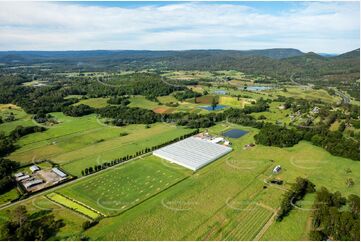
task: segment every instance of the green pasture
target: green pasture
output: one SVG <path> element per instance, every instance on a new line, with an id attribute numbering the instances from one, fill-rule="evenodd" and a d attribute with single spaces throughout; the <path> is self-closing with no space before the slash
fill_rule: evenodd
<path id="1" fill-rule="evenodd" d="M 340 97 L 335 96 L 331 96 L 326 90 L 320 89 L 316 90 L 309 87 L 308 88 L 296 87 L 287 87 L 287 92 L 285 92 L 281 89 L 273 89 L 265 91 L 266 92 L 276 97 L 279 95 L 287 97 L 300 98 L 302 98 L 308 100 L 319 100 L 323 101 L 327 103 L 336 103 L 340 101 Z"/>
<path id="2" fill-rule="evenodd" d="M 294 147 L 286 148 L 267 147 L 258 145 L 249 149 L 244 149 L 245 144 L 254 142 L 253 136 L 258 130 L 231 124 L 221 124 L 207 129 L 210 133 L 219 134 L 230 128 L 241 128 L 250 132 L 239 139 L 231 139 L 234 151 L 200 170 L 187 179 L 121 215 L 102 220 L 100 224 L 86 232 L 92 239 L 153 240 L 195 240 L 199 239 L 212 240 L 251 240 L 263 234 L 259 234 L 263 227 L 267 223 L 278 206 L 283 193 L 298 176 L 305 177 L 311 180 L 317 187 L 326 186 L 332 191 L 339 191 L 346 196 L 352 193 L 359 194 L 359 163 L 351 160 L 333 156 L 327 152 L 306 142 L 302 142 Z M 288 239 L 304 239 L 304 227 L 299 225 Z M 285 184 L 281 186 L 265 184 L 266 179 L 274 177 L 284 180 Z M 272 176 L 272 168 L 278 164 L 282 166 L 282 172 L 276 176 Z M 344 181 L 350 177 L 355 181 L 355 186 L 348 188 Z M 300 225 L 307 223 L 308 216 L 300 217 Z M 349 168 L 351 173 L 344 172 Z M 292 211 L 290 216 L 294 216 Z"/>
<path id="3" fill-rule="evenodd" d="M 94 108 L 101 108 L 105 107 L 109 105 L 107 102 L 109 99 L 110 98 L 91 98 L 87 99 L 82 99 L 78 102 L 74 104 L 76 106 L 82 104 L 87 105 Z"/>
<path id="4" fill-rule="evenodd" d="M 107 215 L 114 215 L 128 209 L 158 193 L 187 176 L 190 172 L 185 169 L 162 160 L 154 156 L 149 156 L 136 160 L 114 168 L 108 169 L 110 170 L 59 190 L 60 193 L 80 201 L 98 210 Z"/>
<path id="5" fill-rule="evenodd" d="M 61 195 L 62 194 L 55 193 L 51 193 L 46 196 L 49 198 L 49 199 L 63 206 L 71 209 L 93 219 L 95 219 L 102 215 L 98 212 L 95 212 L 94 210 L 87 207 L 81 204 Z"/>
<path id="6" fill-rule="evenodd" d="M 127 155 L 134 155 L 137 151 L 157 145 L 190 132 L 192 130 L 167 124 L 156 123 L 147 128 L 143 125 L 130 125 L 122 127 L 106 126 L 99 121 L 94 114 L 77 118 L 69 117 L 59 113 L 54 113 L 53 115 L 61 122 L 44 132 L 38 133 L 23 137 L 18 141 L 19 149 L 9 155 L 9 158 L 24 163 L 28 163 L 37 160 L 49 159 L 62 165 L 65 170 L 70 173 L 76 175 L 80 175 L 82 170 L 87 167 Z"/>
<path id="7" fill-rule="evenodd" d="M 170 95 L 166 96 L 160 96 L 156 98 L 160 101 L 160 102 L 164 104 L 167 103 L 178 103 L 178 101 L 174 96 Z"/>
<path id="8" fill-rule="evenodd" d="M 0 205 L 4 204 L 13 200 L 19 197 L 19 193 L 16 188 L 14 188 L 9 191 L 2 194 L 1 193 L 0 200 Z"/>
<path id="9" fill-rule="evenodd" d="M 33 218 L 39 218 L 50 213 L 50 212 L 54 215 L 56 220 L 60 219 L 64 221 L 65 226 L 61 228 L 59 232 L 54 236 L 49 239 L 52 240 L 80 240 L 80 236 L 82 229 L 82 223 L 89 219 L 84 216 L 76 212 L 61 206 L 51 201 L 44 196 L 38 196 L 40 197 L 35 197 L 20 204 L 26 206 L 27 211 L 31 214 Z M 9 220 L 9 211 L 15 208 L 15 206 L 8 209 L 0 210 L 0 227 L 4 222 Z"/>
<path id="10" fill-rule="evenodd" d="M 275 124 L 277 121 L 282 123 L 289 124 L 291 120 L 289 116 L 292 112 L 290 109 L 284 110 L 279 109 L 279 106 L 284 103 L 281 102 L 273 102 L 269 104 L 269 110 L 264 112 L 253 113 L 250 115 L 257 119 L 262 115 L 266 117 L 267 118 L 263 121 L 269 122 Z"/>
<path id="11" fill-rule="evenodd" d="M 151 101 L 147 99 L 143 96 L 139 96 L 141 95 L 137 96 L 133 96 L 129 98 L 130 104 L 127 106 L 132 107 L 138 107 L 140 108 L 153 110 L 155 108 L 159 107 L 158 103 Z"/>
<path id="12" fill-rule="evenodd" d="M 5 132 L 3 133 L 8 134 L 18 126 L 32 126 L 36 125 L 35 121 L 32 120 L 32 116 L 28 114 L 21 108 L 15 105 L 11 104 L 0 104 L 0 117 L 2 117 L 3 121 L 3 122 L 0 126 L 0 132 Z M 11 113 L 14 115 L 15 119 L 14 121 L 5 122 L 6 117 L 8 117 Z"/>

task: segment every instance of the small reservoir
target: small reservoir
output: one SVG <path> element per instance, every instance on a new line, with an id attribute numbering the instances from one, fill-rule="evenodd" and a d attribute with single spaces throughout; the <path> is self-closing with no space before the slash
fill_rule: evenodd
<path id="1" fill-rule="evenodd" d="M 210 104 L 209 106 L 201 106 L 200 108 L 210 111 L 214 111 L 221 110 L 225 108 L 227 107 L 223 105 L 217 105 L 216 108 L 215 106 L 213 110 L 213 108 Z"/>
<path id="2" fill-rule="evenodd" d="M 232 129 L 230 130 L 229 130 L 224 133 L 223 132 L 223 136 L 231 138 L 237 138 L 241 137 L 249 132 L 246 131 L 237 129 Z"/>

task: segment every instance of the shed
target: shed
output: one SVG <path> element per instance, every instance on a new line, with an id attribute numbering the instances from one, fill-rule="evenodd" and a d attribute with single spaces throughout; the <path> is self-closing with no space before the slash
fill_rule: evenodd
<path id="1" fill-rule="evenodd" d="M 31 165 L 29 169 L 31 170 L 31 172 L 39 171 L 40 169 L 37 165 L 33 165 L 32 167 Z"/>
<path id="2" fill-rule="evenodd" d="M 26 182 L 23 184 L 26 189 L 27 189 L 33 186 L 43 183 L 43 180 L 41 179 L 36 179 Z"/>
<path id="3" fill-rule="evenodd" d="M 30 176 L 28 175 L 22 175 L 24 176 L 17 177 L 16 180 L 19 181 L 20 181 L 30 178 Z"/>
<path id="4" fill-rule="evenodd" d="M 66 174 L 57 168 L 55 167 L 56 168 L 52 168 L 52 171 L 59 176 L 63 178 L 67 176 L 67 174 Z"/>
<path id="5" fill-rule="evenodd" d="M 14 176 L 17 178 L 25 175 L 23 174 L 25 173 L 20 172 L 18 174 L 17 172 Z"/>
<path id="6" fill-rule="evenodd" d="M 280 167 L 282 166 L 278 165 L 273 169 L 273 173 L 276 174 L 280 172 L 282 168 Z"/>

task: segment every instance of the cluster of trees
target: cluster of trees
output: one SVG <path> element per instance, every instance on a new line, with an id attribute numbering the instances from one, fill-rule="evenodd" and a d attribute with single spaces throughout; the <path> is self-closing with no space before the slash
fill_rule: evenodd
<path id="1" fill-rule="evenodd" d="M 112 97 L 106 102 L 110 104 L 120 105 L 127 106 L 130 102 L 128 98 L 128 96 L 122 96 L 118 97 Z"/>
<path id="2" fill-rule="evenodd" d="M 4 156 L 15 150 L 16 146 L 14 145 L 15 141 L 23 136 L 33 133 L 38 132 L 42 132 L 46 130 L 46 128 L 37 126 L 30 126 L 28 127 L 18 126 L 12 131 L 11 131 L 9 135 L 5 135 L 5 133 L 1 132 L 0 133 L 0 156 Z"/>
<path id="3" fill-rule="evenodd" d="M 48 129 L 44 128 L 46 127 L 36 126 L 31 126 L 25 127 L 21 126 L 17 126 L 15 129 L 10 132 L 9 136 L 12 140 L 16 140 L 24 136 L 29 134 L 38 132 L 42 132 Z"/>
<path id="4" fill-rule="evenodd" d="M 160 115 L 153 112 L 153 111 L 145 109 L 137 108 L 133 108 L 125 106 L 108 106 L 103 108 L 97 109 L 97 114 L 104 118 L 110 118 L 112 119 L 112 123 L 117 126 L 122 126 L 128 124 L 149 124 L 154 123 L 160 120 Z"/>
<path id="5" fill-rule="evenodd" d="M 330 131 L 326 125 L 326 127 L 308 128 L 298 128 L 303 134 L 303 139 L 309 141 L 313 144 L 319 146 L 323 148 L 335 156 L 339 156 L 355 160 L 359 160 L 360 148 L 360 144 L 359 140 L 357 140 L 345 137 L 340 131 Z"/>
<path id="6" fill-rule="evenodd" d="M 177 99 L 177 100 L 182 101 L 186 99 L 193 98 L 195 98 L 195 102 L 196 102 L 196 98 L 200 96 L 201 96 L 201 94 L 197 92 L 195 92 L 189 89 L 184 90 L 186 91 L 177 92 L 172 95 Z"/>
<path id="7" fill-rule="evenodd" d="M 47 114 L 43 112 L 39 112 L 33 116 L 34 120 L 38 123 L 43 123 L 47 122 L 51 120 L 51 121 L 56 122 L 54 118 L 51 114 Z"/>
<path id="8" fill-rule="evenodd" d="M 277 221 L 281 221 L 284 217 L 288 215 L 290 211 L 294 208 L 294 205 L 297 201 L 302 200 L 306 193 L 310 193 L 315 192 L 315 185 L 311 182 L 305 178 L 297 177 L 296 179 L 296 183 L 292 184 L 290 190 L 285 193 L 281 202 L 280 209 L 277 214 L 276 219 Z"/>
<path id="9" fill-rule="evenodd" d="M 8 136 L 4 134 L 6 133 L 0 132 L 0 157 L 10 153 L 11 152 L 15 150 L 15 147 L 13 139 L 12 139 Z"/>
<path id="10" fill-rule="evenodd" d="M 81 175 L 85 176 L 105 169 L 113 166 L 127 161 L 133 158 L 150 152 L 170 144 L 181 140 L 196 134 L 200 132 L 199 131 L 198 129 L 191 132 L 189 133 L 179 137 L 173 139 L 162 144 L 153 146 L 149 148 L 146 148 L 140 151 L 138 151 L 133 155 L 127 155 L 123 157 L 107 162 L 105 162 L 102 164 L 95 165 L 91 167 L 86 168 L 80 172 L 83 174 Z"/>
<path id="11" fill-rule="evenodd" d="M 16 171 L 18 169 L 19 165 L 20 164 L 16 162 L 8 159 L 0 158 L 0 194 L 2 194 L 10 190 L 14 187 L 15 183 L 13 177 L 12 178 L 12 173 Z"/>
<path id="12" fill-rule="evenodd" d="M 84 104 L 79 104 L 81 105 L 76 105 L 68 106 L 64 108 L 63 109 L 63 113 L 66 115 L 74 117 L 78 117 L 90 114 L 94 112 L 95 110 L 95 109 L 89 106 Z"/>
<path id="13" fill-rule="evenodd" d="M 312 224 L 313 228 L 309 235 L 311 240 L 322 241 L 328 240 L 349 241 L 360 241 L 360 200 L 359 196 L 351 194 L 347 199 L 342 196 L 340 192 L 331 193 L 323 186 L 316 194 L 316 198 L 313 207 Z"/>
<path id="14" fill-rule="evenodd" d="M 298 143 L 303 137 L 302 132 L 298 131 L 294 129 L 291 129 L 268 123 L 264 125 L 261 129 L 259 133 L 254 136 L 256 143 L 268 146 L 286 147 L 290 147 Z"/>
<path id="15" fill-rule="evenodd" d="M 21 241 L 34 241 L 36 240 L 43 241 L 48 239 L 55 235 L 64 224 L 62 220 L 55 220 L 54 215 L 49 213 L 49 212 L 44 215 L 44 211 L 33 214 L 29 214 L 25 206 L 19 206 L 10 212 L 9 216 L 9 220 L 5 222 L 0 230 L 0 240 Z"/>

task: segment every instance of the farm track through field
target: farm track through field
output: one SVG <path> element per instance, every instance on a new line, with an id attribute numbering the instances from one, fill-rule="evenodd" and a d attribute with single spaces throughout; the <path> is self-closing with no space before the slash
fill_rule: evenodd
<path id="1" fill-rule="evenodd" d="M 212 214 L 195 228 L 189 232 L 189 233 L 184 236 L 183 236 L 181 240 L 187 240 L 188 236 L 192 235 L 202 226 L 208 222 L 217 215 L 218 211 L 219 212 L 227 206 L 226 202 L 224 205 L 220 207 Z M 234 199 L 240 194 L 248 188 L 258 179 L 259 179 L 259 176 L 263 175 L 269 168 L 272 164 L 270 164 L 258 174 L 242 189 L 231 198 L 230 201 Z M 220 164 L 222 164 L 221 162 Z"/>
<path id="2" fill-rule="evenodd" d="M 254 239 L 252 240 L 257 241 L 261 240 L 262 236 L 266 233 L 269 228 L 273 223 L 277 214 L 277 210 L 276 210 L 269 220 L 267 222 L 259 232 L 254 238 Z"/>

